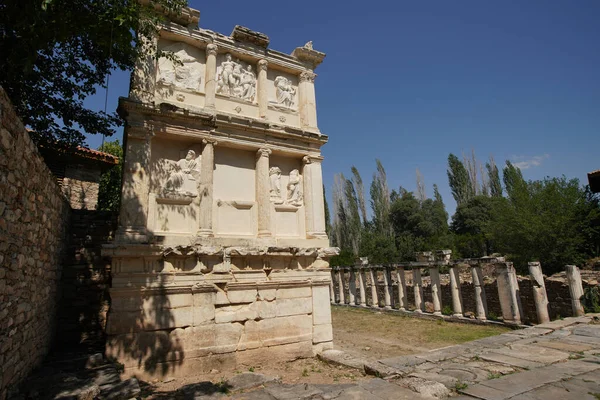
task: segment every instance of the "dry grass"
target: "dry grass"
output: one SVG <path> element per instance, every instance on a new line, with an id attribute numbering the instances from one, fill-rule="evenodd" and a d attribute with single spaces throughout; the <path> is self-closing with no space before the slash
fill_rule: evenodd
<path id="1" fill-rule="evenodd" d="M 339 307 L 332 307 L 332 312 L 334 343 L 337 348 L 352 354 L 370 359 L 376 359 L 417 353 L 470 341 L 507 332 L 509 328 L 494 326 L 476 325 L 445 322 L 441 320 L 430 320 L 414 318 L 398 314 L 384 313 L 366 309 Z"/>

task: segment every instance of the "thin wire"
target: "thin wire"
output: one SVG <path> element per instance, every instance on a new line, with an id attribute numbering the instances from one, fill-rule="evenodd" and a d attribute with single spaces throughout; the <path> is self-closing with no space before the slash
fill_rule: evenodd
<path id="1" fill-rule="evenodd" d="M 110 68 L 106 74 L 106 80 L 105 78 L 106 86 L 105 96 L 104 107 L 104 112 L 106 115 L 107 109 L 107 104 L 108 100 L 109 88 Z M 111 62 L 112 58 L 113 35 L 113 25 L 114 21 L 111 21 L 111 33 L 110 37 L 109 58 L 109 62 Z M 103 133 L 102 138 L 102 148 L 104 148 L 105 139 L 105 135 Z"/>

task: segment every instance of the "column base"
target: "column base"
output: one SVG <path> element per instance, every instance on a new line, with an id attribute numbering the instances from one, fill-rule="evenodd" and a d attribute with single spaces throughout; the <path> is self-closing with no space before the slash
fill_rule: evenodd
<path id="1" fill-rule="evenodd" d="M 272 237 L 272 233 L 269 231 L 259 231 L 257 236 L 260 238 Z"/>
<path id="2" fill-rule="evenodd" d="M 453 317 L 457 317 L 462 318 L 463 316 L 463 314 L 461 313 L 455 313 L 454 312 Z"/>
<path id="3" fill-rule="evenodd" d="M 432 313 L 434 314 L 432 315 L 441 316 L 442 316 L 442 313 L 440 311 L 436 311 Z"/>
<path id="4" fill-rule="evenodd" d="M 476 317 L 477 320 L 482 321 L 487 321 L 487 318 L 485 317 Z"/>
<path id="5" fill-rule="evenodd" d="M 328 237 L 326 233 L 327 232 L 307 232 L 306 237 L 309 239 L 327 239 Z"/>
<path id="6" fill-rule="evenodd" d="M 214 235 L 212 229 L 201 229 L 197 231 L 197 236 L 204 237 L 214 237 Z"/>
<path id="7" fill-rule="evenodd" d="M 384 309 L 388 309 L 388 310 L 393 308 L 390 306 L 384 306 Z"/>

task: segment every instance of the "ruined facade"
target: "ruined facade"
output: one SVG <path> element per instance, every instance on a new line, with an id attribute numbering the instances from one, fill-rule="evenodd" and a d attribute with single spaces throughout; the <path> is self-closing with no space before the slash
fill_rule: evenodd
<path id="1" fill-rule="evenodd" d="M 142 60 L 133 75 L 129 97 L 120 101 L 119 111 L 126 121 L 124 173 L 121 211 L 116 241 L 102 251 L 113 258 L 112 303 L 107 326 L 108 339 L 107 354 L 124 364 L 127 372 L 144 375 L 196 373 L 238 364 L 311 356 L 332 346 L 329 294 L 330 276 L 328 258 L 335 254 L 326 235 L 320 149 L 329 139 L 317 129 L 314 70 L 326 55 L 313 49 L 311 41 L 288 55 L 268 48 L 269 37 L 237 25 L 230 36 L 197 28 L 199 12 L 189 9 L 164 26 L 156 40 L 159 48 L 174 53 L 180 62 L 175 63 L 167 58 Z"/>

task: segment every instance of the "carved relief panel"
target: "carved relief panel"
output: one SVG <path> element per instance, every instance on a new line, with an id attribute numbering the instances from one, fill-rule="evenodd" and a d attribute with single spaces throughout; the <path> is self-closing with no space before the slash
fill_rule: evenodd
<path id="1" fill-rule="evenodd" d="M 234 60 L 232 55 L 228 53 L 223 56 L 217 70 L 217 82 L 216 93 L 219 94 L 244 100 L 250 102 L 255 102 L 257 81 L 255 72 L 252 65 L 242 62 L 238 59 Z"/>
<path id="2" fill-rule="evenodd" d="M 203 55 L 200 50 L 185 43 L 177 42 L 166 42 L 161 45 L 162 51 L 172 52 L 175 57 L 182 63 L 180 64 L 175 63 L 167 58 L 161 58 L 158 62 L 158 68 L 157 81 L 158 85 L 179 89 L 186 91 L 199 92 L 203 91 L 203 82 L 204 72 Z"/>

